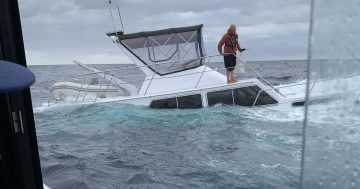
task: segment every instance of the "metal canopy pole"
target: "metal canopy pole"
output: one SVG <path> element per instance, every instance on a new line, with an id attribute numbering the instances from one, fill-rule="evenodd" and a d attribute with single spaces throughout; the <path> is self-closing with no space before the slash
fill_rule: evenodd
<path id="1" fill-rule="evenodd" d="M 0 188 L 18 188 L 33 189 L 43 188 L 43 184 L 36 135 L 31 98 L 29 88 L 20 92 L 10 93 L 0 93 Z M 26 67 L 26 62 L 19 11 L 17 0 L 0 0 L 0 59 L 10 61 Z M 20 131 L 14 128 L 20 125 L 22 129 Z"/>

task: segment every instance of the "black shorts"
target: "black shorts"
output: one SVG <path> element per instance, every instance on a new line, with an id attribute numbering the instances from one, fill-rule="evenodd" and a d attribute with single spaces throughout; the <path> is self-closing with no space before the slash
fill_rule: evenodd
<path id="1" fill-rule="evenodd" d="M 229 71 L 233 71 L 235 66 L 236 66 L 236 56 L 231 54 L 232 55 L 226 55 L 224 56 L 224 60 L 225 68 Z"/>

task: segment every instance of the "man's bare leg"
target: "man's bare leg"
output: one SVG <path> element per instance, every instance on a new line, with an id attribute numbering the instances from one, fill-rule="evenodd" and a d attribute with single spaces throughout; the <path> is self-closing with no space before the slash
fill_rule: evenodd
<path id="1" fill-rule="evenodd" d="M 226 70 L 228 71 L 226 71 L 227 75 L 227 83 L 230 84 L 232 82 L 231 77 L 231 71 Z"/>
<path id="2" fill-rule="evenodd" d="M 235 72 L 231 71 L 230 76 L 231 80 L 230 78 L 231 82 L 232 83 L 234 83 L 238 81 L 234 79 L 234 73 Z"/>

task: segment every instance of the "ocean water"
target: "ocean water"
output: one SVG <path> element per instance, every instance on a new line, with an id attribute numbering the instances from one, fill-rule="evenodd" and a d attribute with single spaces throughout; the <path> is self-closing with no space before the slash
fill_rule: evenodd
<path id="1" fill-rule="evenodd" d="M 67 80 L 70 75 L 84 72 L 75 65 L 60 65 L 58 66 L 29 66 L 37 77 L 37 82 L 31 89 L 34 109 L 42 171 L 45 183 L 52 188 L 104 188 L 108 189 L 119 188 L 264 188 L 299 188 L 302 133 L 304 108 L 281 109 L 277 108 L 255 108 L 223 106 L 191 110 L 158 110 L 128 105 L 96 104 L 64 106 L 48 109 L 45 104 L 54 101 L 48 89 L 56 82 Z M 306 61 L 262 61 L 249 63 L 274 84 L 281 85 L 304 82 L 306 71 Z M 123 79 L 130 82 L 140 80 L 144 77 L 139 69 L 115 72 Z M 98 69 L 107 70 L 131 67 L 133 65 L 95 65 Z M 254 73 L 248 72 L 242 75 L 238 75 L 238 79 L 255 77 Z M 221 70 L 223 65 L 214 63 L 212 66 Z M 326 124 L 319 115 L 319 124 Z M 294 92 L 303 92 L 303 89 L 294 89 Z"/>

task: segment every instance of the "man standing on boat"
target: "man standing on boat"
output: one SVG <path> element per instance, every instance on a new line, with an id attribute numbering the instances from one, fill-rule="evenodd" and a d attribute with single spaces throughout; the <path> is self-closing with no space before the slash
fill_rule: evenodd
<path id="1" fill-rule="evenodd" d="M 233 24 L 231 24 L 227 32 L 227 33 L 224 34 L 222 38 L 218 44 L 218 50 L 220 54 L 224 56 L 224 61 L 225 67 L 227 71 L 227 82 L 228 84 L 238 82 L 234 79 L 234 75 L 233 72 L 236 65 L 236 53 L 238 49 L 241 53 L 242 52 L 247 49 L 242 49 L 239 44 L 238 40 L 238 36 L 236 32 L 236 26 Z"/>

